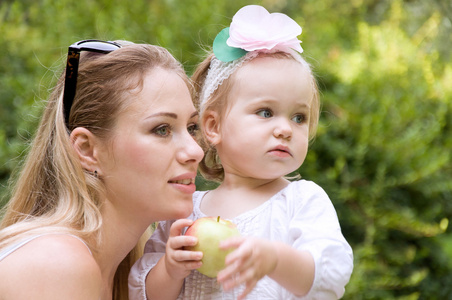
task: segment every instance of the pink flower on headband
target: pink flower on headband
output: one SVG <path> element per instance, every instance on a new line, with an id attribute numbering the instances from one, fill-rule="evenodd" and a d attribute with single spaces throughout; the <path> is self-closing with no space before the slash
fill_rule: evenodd
<path id="1" fill-rule="evenodd" d="M 229 37 L 226 44 L 231 47 L 243 49 L 247 51 L 260 50 L 279 50 L 288 52 L 292 49 L 301 53 L 303 50 L 297 37 L 302 33 L 302 28 L 292 19 L 286 15 L 281 13 L 274 13 L 270 14 L 266 9 L 261 6 L 255 5 L 250 5 L 242 8 L 234 15 L 229 31 Z"/>

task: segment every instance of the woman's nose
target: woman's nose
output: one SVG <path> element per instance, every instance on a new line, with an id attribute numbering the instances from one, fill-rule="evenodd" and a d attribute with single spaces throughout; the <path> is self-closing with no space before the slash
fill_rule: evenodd
<path id="1" fill-rule="evenodd" d="M 199 163 L 202 159 L 204 155 L 204 153 L 202 149 L 199 145 L 191 135 L 190 134 L 187 138 L 182 141 L 183 145 L 180 152 L 179 153 L 179 158 L 181 161 L 181 163 L 186 163 L 190 162 Z"/>

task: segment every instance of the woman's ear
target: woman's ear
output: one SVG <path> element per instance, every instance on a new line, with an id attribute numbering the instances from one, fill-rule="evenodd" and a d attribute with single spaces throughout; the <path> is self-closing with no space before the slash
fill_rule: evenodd
<path id="1" fill-rule="evenodd" d="M 99 172 L 96 143 L 97 139 L 88 129 L 81 127 L 77 127 L 71 132 L 70 137 L 71 142 L 79 158 L 82 168 L 86 170 L 94 173 L 95 171 Z"/>
<path id="2" fill-rule="evenodd" d="M 221 141 L 220 122 L 220 118 L 218 113 L 214 111 L 206 111 L 204 115 L 204 117 L 202 121 L 203 123 L 204 132 L 208 141 L 211 145 L 218 145 Z"/>

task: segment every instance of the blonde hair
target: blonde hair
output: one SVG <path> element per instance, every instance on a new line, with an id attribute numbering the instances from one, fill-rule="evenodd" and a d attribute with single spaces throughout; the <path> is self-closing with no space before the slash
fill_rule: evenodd
<path id="1" fill-rule="evenodd" d="M 194 84 L 194 91 L 193 95 L 196 107 L 201 111 L 200 120 L 201 126 L 208 110 L 217 112 L 219 118 L 218 122 L 221 122 L 224 117 L 228 107 L 229 93 L 234 83 L 235 73 L 223 81 L 219 86 L 202 105 L 202 109 L 200 109 L 200 99 L 212 58 L 216 57 L 211 52 L 204 61 L 200 63 L 194 72 L 191 78 Z M 316 80 L 313 74 L 310 66 L 301 56 L 296 59 L 293 55 L 282 51 L 271 53 L 260 53 L 255 57 L 260 57 L 264 56 L 273 57 L 279 59 L 291 59 L 300 63 L 307 67 L 309 72 L 313 94 L 310 111 L 309 122 L 309 135 L 310 139 L 314 138 L 317 129 L 320 111 L 320 106 L 319 93 Z M 222 166 L 215 147 L 208 142 L 203 130 L 199 142 L 205 153 L 205 155 L 199 165 L 200 172 L 206 179 L 218 182 L 222 182 L 224 178 L 224 170 Z M 247 64 L 249 60 L 239 67 L 240 68 Z"/>
<path id="2" fill-rule="evenodd" d="M 64 85 L 64 71 L 48 100 L 41 120 L 30 149 L 17 179 L 12 189 L 12 196 L 6 207 L 0 227 L 0 249 L 27 237 L 38 234 L 61 232 L 76 235 L 85 240 L 93 251 L 100 251 L 102 218 L 99 209 L 105 194 L 105 189 L 101 179 L 88 171 L 83 169 L 70 141 L 69 131 L 77 127 L 83 127 L 89 130 L 103 141 L 108 142 L 117 117 L 129 102 L 126 92 L 142 86 L 144 76 L 153 68 L 158 67 L 174 71 L 183 78 L 190 88 L 189 81 L 180 63 L 165 49 L 156 46 L 131 43 L 106 55 L 83 52 L 78 74 L 77 90 L 69 120 L 69 129 L 65 125 L 62 100 Z M 127 277 L 131 266 L 142 253 L 145 235 L 119 266 L 115 276 L 114 299 L 128 299 L 127 290 Z"/>

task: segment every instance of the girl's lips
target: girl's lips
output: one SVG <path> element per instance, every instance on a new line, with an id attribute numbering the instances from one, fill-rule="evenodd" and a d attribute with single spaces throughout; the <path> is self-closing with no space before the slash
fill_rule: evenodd
<path id="1" fill-rule="evenodd" d="M 269 153 L 275 156 L 280 157 L 291 157 L 291 154 L 285 151 L 277 150 L 272 150 L 270 151 L 269 152 Z"/>
<path id="2" fill-rule="evenodd" d="M 292 156 L 292 155 L 289 148 L 285 146 L 281 145 L 278 146 L 270 150 L 269 153 L 277 156 L 282 157 Z"/>

